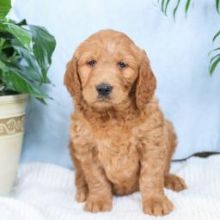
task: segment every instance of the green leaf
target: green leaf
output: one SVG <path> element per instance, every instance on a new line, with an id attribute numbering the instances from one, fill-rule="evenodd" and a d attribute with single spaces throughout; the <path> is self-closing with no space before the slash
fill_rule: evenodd
<path id="1" fill-rule="evenodd" d="M 176 5 L 173 11 L 173 16 L 175 20 L 177 10 L 178 10 L 181 0 L 178 0 Z"/>
<path id="2" fill-rule="evenodd" d="M 214 56 L 210 59 L 210 63 L 211 63 L 218 57 L 220 57 L 220 54 L 218 54 Z"/>
<path id="3" fill-rule="evenodd" d="M 215 48 L 213 51 L 213 52 L 219 50 L 220 50 L 220 46 L 219 48 Z"/>
<path id="4" fill-rule="evenodd" d="M 35 85 L 31 82 L 29 81 L 20 74 L 18 68 L 17 71 L 11 71 L 3 72 L 2 75 L 2 80 L 4 83 L 7 89 L 21 93 L 26 93 L 30 94 L 35 97 L 38 98 L 44 99 L 48 97 L 46 94 L 41 91 L 39 86 Z"/>
<path id="5" fill-rule="evenodd" d="M 35 87 L 32 83 L 29 82 L 23 77 L 18 73 L 17 74 L 14 72 L 6 72 L 2 74 L 3 76 L 3 81 L 8 89 L 21 93 L 26 93 L 30 94 L 35 97 L 38 98 L 45 98 L 48 96 L 45 96 L 43 92 L 41 92 L 39 88 Z"/>
<path id="6" fill-rule="evenodd" d="M 10 90 L 15 91 L 21 93 L 27 93 L 33 95 L 34 97 L 43 99 L 48 97 L 45 93 L 41 91 L 40 86 L 36 84 L 37 83 L 32 80 L 30 80 L 26 77 L 23 75 L 26 75 L 23 70 L 14 66 L 10 66 L 7 64 L 1 61 L 0 62 L 1 76 L 1 80 L 4 84 L 7 90 Z"/>
<path id="7" fill-rule="evenodd" d="M 170 0 L 166 0 L 168 1 L 166 2 L 164 12 L 165 10 L 165 14 L 167 14 L 167 9 L 170 2 Z"/>
<path id="8" fill-rule="evenodd" d="M 219 14 L 220 12 L 220 0 L 216 0 L 216 9 Z"/>
<path id="9" fill-rule="evenodd" d="M 218 47 L 214 49 L 210 52 L 213 52 L 219 50 L 220 50 L 220 47 Z"/>
<path id="10" fill-rule="evenodd" d="M 158 3 L 160 3 L 161 11 L 166 15 L 167 14 L 167 10 L 170 0 L 160 0 L 162 1 L 158 0 Z"/>
<path id="11" fill-rule="evenodd" d="M 37 98 L 41 102 L 45 103 L 45 98 L 50 98 L 43 92 L 42 87 L 42 83 L 50 83 L 47 74 L 49 67 L 51 63 L 51 57 L 54 51 L 56 43 L 54 37 L 48 33 L 45 28 L 32 25 L 32 26 L 27 25 L 26 21 L 24 20 L 18 23 L 12 20 L 4 19 L 0 19 L 0 83 L 2 90 L 0 91 L 0 95 L 19 93 L 26 93 Z"/>
<path id="12" fill-rule="evenodd" d="M 33 50 L 35 57 L 41 69 L 43 77 L 43 81 L 44 83 L 48 83 L 49 81 L 47 77 L 47 72 L 50 66 L 51 62 L 51 57 L 54 51 L 56 44 L 55 38 L 50 34 L 48 32 L 45 28 L 32 25 L 30 25 L 30 29 L 33 35 L 33 42 L 34 40 Z"/>
<path id="13" fill-rule="evenodd" d="M 1 19 L 5 18 L 9 11 L 10 11 L 11 7 L 11 0 L 0 0 L 0 19 Z"/>
<path id="14" fill-rule="evenodd" d="M 27 25 L 27 23 L 26 19 L 21 20 L 20 22 L 16 23 L 16 25 L 21 26 Z"/>
<path id="15" fill-rule="evenodd" d="M 220 61 L 220 56 L 214 60 L 212 61 L 214 62 L 210 63 L 210 66 L 209 71 L 210 75 L 212 75 L 218 65 Z"/>
<path id="16" fill-rule="evenodd" d="M 188 12 L 191 1 L 192 0 L 187 0 L 185 7 L 185 14 L 189 13 Z"/>
<path id="17" fill-rule="evenodd" d="M 164 12 L 164 8 L 165 2 L 167 0 L 161 0 L 161 8 L 162 12 Z"/>
<path id="18" fill-rule="evenodd" d="M 2 49 L 3 48 L 6 41 L 5 39 L 1 38 L 0 39 L 0 49 Z"/>
<path id="19" fill-rule="evenodd" d="M 220 46 L 219 48 L 211 49 L 213 50 L 209 51 L 208 55 L 209 57 L 212 53 L 217 51 L 220 50 Z"/>
<path id="20" fill-rule="evenodd" d="M 32 37 L 29 31 L 15 24 L 9 22 L 5 22 L 0 24 L 0 31 L 12 34 L 23 46 L 29 49 L 31 48 L 31 45 Z"/>
<path id="21" fill-rule="evenodd" d="M 220 31 L 218 31 L 214 36 L 212 40 L 214 42 L 220 34 Z"/>
<path id="22" fill-rule="evenodd" d="M 41 71 L 39 65 L 36 60 L 33 54 L 28 51 L 27 49 L 22 47 L 18 45 L 14 45 L 14 48 L 18 54 L 22 57 L 21 62 L 17 64 L 19 65 L 21 69 L 24 67 L 28 67 L 29 71 L 29 75 L 28 73 L 27 77 L 31 77 L 34 80 L 38 80 L 40 83 L 41 79 Z"/>
<path id="23" fill-rule="evenodd" d="M 3 63 L 0 59 L 0 70 L 5 71 L 7 71 L 7 67 L 4 62 Z"/>

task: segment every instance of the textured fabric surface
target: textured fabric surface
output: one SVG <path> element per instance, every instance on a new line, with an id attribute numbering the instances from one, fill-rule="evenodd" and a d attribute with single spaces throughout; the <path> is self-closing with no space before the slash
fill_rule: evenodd
<path id="1" fill-rule="evenodd" d="M 29 23 L 45 26 L 57 38 L 57 45 L 49 75 L 55 86 L 48 89 L 49 94 L 54 100 L 48 101 L 48 105 L 44 106 L 36 101 L 32 101 L 28 108 L 25 141 L 25 146 L 23 154 L 23 161 L 42 160 L 70 166 L 70 162 L 67 151 L 69 119 L 69 115 L 72 110 L 71 100 L 63 84 L 63 76 L 66 63 L 70 58 L 77 45 L 92 33 L 105 28 L 112 28 L 125 32 L 141 47 L 147 50 L 154 71 L 158 81 L 158 87 L 157 94 L 161 105 L 167 117 L 174 123 L 179 139 L 179 144 L 174 158 L 184 158 L 195 152 L 206 150 L 220 151 L 220 101 L 219 97 L 220 89 L 220 76 L 218 68 L 212 78 L 208 75 L 208 69 L 209 60 L 208 53 L 213 47 L 219 44 L 213 45 L 211 40 L 214 34 L 219 28 L 219 17 L 216 12 L 215 1 L 193 1 L 186 19 L 184 12 L 184 1 L 181 1 L 181 5 L 175 22 L 170 10 L 167 17 L 162 14 L 158 4 L 158 0 L 113 0 L 109 1 L 97 0 L 90 1 L 86 0 L 63 0 L 59 2 L 52 0 L 15 0 L 14 13 L 19 19 L 26 18 Z"/>
<path id="2" fill-rule="evenodd" d="M 114 197 L 113 204 L 113 210 L 110 212 L 94 214 L 88 213 L 83 211 L 83 204 L 76 203 L 74 199 L 75 190 L 74 183 L 74 172 L 70 170 L 55 165 L 43 163 L 37 163 L 25 164 L 21 166 L 18 179 L 13 193 L 11 198 L 0 197 L 0 219 L 3 220 L 76 220 L 138 220 L 146 219 L 181 220 L 220 220 L 220 174 L 219 170 L 220 164 L 220 156 L 213 156 L 207 159 L 192 158 L 184 162 L 172 163 L 172 171 L 183 177 L 186 181 L 188 185 L 188 189 L 182 192 L 178 193 L 168 190 L 165 192 L 175 205 L 175 210 L 168 216 L 161 218 L 150 217 L 142 214 L 140 196 L 139 192 L 128 196 L 118 197 Z"/>

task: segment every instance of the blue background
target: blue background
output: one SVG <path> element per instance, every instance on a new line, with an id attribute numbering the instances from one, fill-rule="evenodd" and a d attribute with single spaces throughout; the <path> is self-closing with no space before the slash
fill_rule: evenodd
<path id="1" fill-rule="evenodd" d="M 157 0 L 112 0 L 107 1 L 95 0 L 91 1 L 87 0 L 74 1 L 70 0 L 55 1 L 51 0 L 15 0 L 13 15 L 19 19 L 26 18 L 29 23 L 45 26 L 57 39 L 57 45 L 49 75 L 55 86 L 48 88 L 49 95 L 53 97 L 54 101 L 48 101 L 48 105 L 43 105 L 34 100 L 30 100 L 27 111 L 26 130 L 22 158 L 23 162 L 36 160 L 51 162 L 67 166 L 71 164 L 68 152 L 68 141 L 69 117 L 73 109 L 70 97 L 63 85 L 63 77 L 66 63 L 71 57 L 77 45 L 92 33 L 102 29 L 111 28 L 125 32 L 141 47 L 147 51 L 153 69 L 158 81 L 157 95 L 165 115 L 173 122 L 177 132 L 179 141 L 177 150 L 174 157 L 178 159 L 186 157 L 198 151 L 220 151 L 220 78 L 219 67 L 211 78 L 208 73 L 209 57 L 208 52 L 220 43 L 219 39 L 214 45 L 211 40 L 213 36 L 220 28 L 220 18 L 215 9 L 215 1 L 192 1 L 188 16 L 184 16 L 184 4 L 179 10 L 176 21 L 173 20 L 171 10 L 167 16 L 162 14 Z"/>

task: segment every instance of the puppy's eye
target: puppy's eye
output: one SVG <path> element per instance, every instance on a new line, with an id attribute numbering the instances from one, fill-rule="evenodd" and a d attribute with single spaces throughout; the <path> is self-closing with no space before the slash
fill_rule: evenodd
<path id="1" fill-rule="evenodd" d="M 120 69 L 124 69 L 126 66 L 127 68 L 127 64 L 121 61 L 116 64 L 118 65 Z"/>
<path id="2" fill-rule="evenodd" d="M 95 60 L 91 60 L 87 62 L 87 66 L 88 65 L 92 67 L 94 67 L 96 65 L 97 61 Z"/>

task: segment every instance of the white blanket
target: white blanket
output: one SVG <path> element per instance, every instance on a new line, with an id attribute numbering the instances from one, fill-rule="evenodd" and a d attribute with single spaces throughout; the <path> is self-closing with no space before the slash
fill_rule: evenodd
<path id="1" fill-rule="evenodd" d="M 177 193 L 166 189 L 166 193 L 175 205 L 175 210 L 168 216 L 161 218 L 155 218 L 142 214 L 140 196 L 139 192 L 129 196 L 119 197 L 114 197 L 113 208 L 112 212 L 93 214 L 83 211 L 83 204 L 76 203 L 74 199 L 75 190 L 74 183 L 74 172 L 56 165 L 40 163 L 25 164 L 20 167 L 19 176 L 12 197 L 0 197 L 0 220 L 83 220 L 129 220 L 150 219 L 203 220 L 220 220 L 220 156 L 214 156 L 207 159 L 192 158 L 185 162 L 173 163 L 172 170 L 177 174 L 185 178 L 189 188 L 183 192 Z"/>

